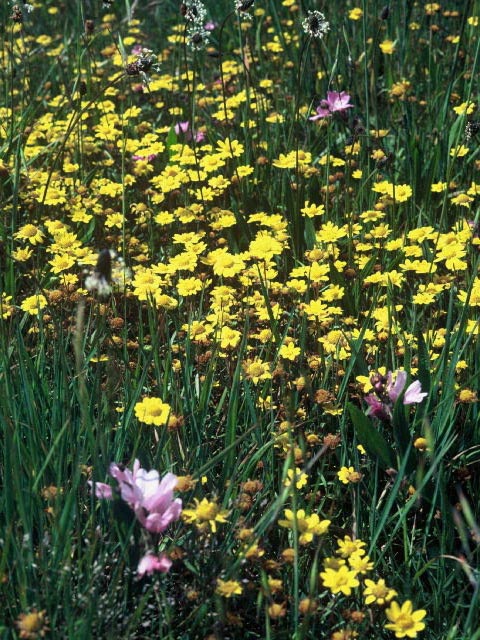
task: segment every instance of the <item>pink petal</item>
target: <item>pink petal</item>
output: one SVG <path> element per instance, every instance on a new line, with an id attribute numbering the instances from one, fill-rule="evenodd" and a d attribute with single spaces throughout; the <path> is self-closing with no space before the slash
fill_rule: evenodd
<path id="1" fill-rule="evenodd" d="M 105 483 L 88 481 L 89 486 L 91 487 L 95 486 L 95 494 L 97 498 L 111 500 L 113 496 L 112 493 L 112 487 Z"/>
<path id="2" fill-rule="evenodd" d="M 156 533 L 161 533 L 173 522 L 179 518 L 182 510 L 182 501 L 178 498 L 168 506 L 168 508 L 163 511 L 152 512 L 146 517 L 137 515 L 142 524 L 148 531 Z"/>
<path id="3" fill-rule="evenodd" d="M 392 375 L 390 371 L 388 375 L 389 381 L 387 387 L 387 391 L 388 395 L 392 402 L 396 401 L 402 392 L 405 386 L 407 375 L 406 371 L 398 370 L 396 373 L 395 381 L 392 385 Z"/>
<path id="4" fill-rule="evenodd" d="M 142 578 L 145 574 L 149 575 L 156 571 L 166 573 L 171 569 L 172 562 L 164 553 L 159 556 L 156 556 L 150 553 L 148 553 L 140 559 L 137 569 L 137 575 Z"/>
<path id="5" fill-rule="evenodd" d="M 422 402 L 423 398 L 429 394 L 426 392 L 421 392 L 421 384 L 419 380 L 412 382 L 406 390 L 404 395 L 403 404 L 406 405 Z"/>
<path id="6" fill-rule="evenodd" d="M 156 470 L 152 470 L 147 472 L 145 469 L 139 469 L 135 477 L 135 484 L 138 489 L 141 493 L 144 499 L 153 496 L 157 493 L 159 486 L 159 475 Z"/>

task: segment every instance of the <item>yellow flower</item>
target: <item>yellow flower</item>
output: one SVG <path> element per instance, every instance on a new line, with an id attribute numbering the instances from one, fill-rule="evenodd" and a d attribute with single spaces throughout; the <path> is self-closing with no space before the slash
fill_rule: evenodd
<path id="1" fill-rule="evenodd" d="M 284 513 L 285 513 L 286 520 L 279 520 L 279 525 L 286 528 L 292 529 L 296 528 L 299 533 L 299 540 L 300 544 L 307 544 L 312 541 L 314 535 L 323 535 L 328 529 L 331 522 L 330 520 L 321 520 L 317 514 L 313 514 L 308 517 L 303 509 L 297 510 L 295 514 L 291 509 L 285 509 Z"/>
<path id="2" fill-rule="evenodd" d="M 227 522 L 226 518 L 230 513 L 226 510 L 222 510 L 214 500 L 210 502 L 204 497 L 201 502 L 195 498 L 195 507 L 184 509 L 182 513 L 182 519 L 189 524 L 195 524 L 200 531 L 205 531 L 209 528 L 214 533 L 216 533 L 216 524 L 219 523 L 223 524 Z"/>
<path id="3" fill-rule="evenodd" d="M 452 198 L 451 200 L 452 204 L 455 204 L 460 206 L 469 207 L 474 198 L 470 196 L 465 193 L 459 193 L 459 194 Z"/>
<path id="4" fill-rule="evenodd" d="M 217 579 L 216 593 L 224 597 L 229 598 L 235 595 L 241 595 L 243 590 L 242 586 L 239 582 L 235 580 L 231 580 L 225 581 L 221 579 Z"/>
<path id="5" fill-rule="evenodd" d="M 252 381 L 256 385 L 260 381 L 271 379 L 272 377 L 269 363 L 262 362 L 259 358 L 255 358 L 254 360 L 248 359 L 244 362 L 243 361 L 242 367 L 244 371 L 245 378 Z"/>
<path id="6" fill-rule="evenodd" d="M 331 590 L 332 595 L 340 592 L 347 596 L 351 596 L 352 589 L 359 586 L 359 582 L 355 575 L 357 575 L 356 571 L 350 570 L 345 566 L 340 566 L 337 570 L 328 568 L 323 572 L 320 573 L 324 586 Z"/>
<path id="7" fill-rule="evenodd" d="M 41 310 L 45 308 L 47 304 L 47 300 L 43 294 L 36 294 L 27 298 L 23 301 L 21 305 L 21 309 L 31 315 L 38 315 Z"/>
<path id="8" fill-rule="evenodd" d="M 468 115 L 472 114 L 476 107 L 476 106 L 474 102 L 464 102 L 459 105 L 453 108 L 454 112 L 458 115 Z"/>
<path id="9" fill-rule="evenodd" d="M 40 637 L 44 637 L 46 633 L 49 629 L 47 625 L 46 610 L 40 611 L 32 610 L 30 613 L 26 614 L 21 613 L 15 623 L 16 626 L 19 631 L 20 638 L 28 640 L 34 640 Z"/>
<path id="10" fill-rule="evenodd" d="M 167 422 L 171 409 L 169 405 L 163 402 L 160 398 L 154 397 L 147 397 L 140 402 L 136 403 L 134 410 L 137 418 L 140 422 L 150 425 L 160 426 L 164 426 Z"/>
<path id="11" fill-rule="evenodd" d="M 352 540 L 350 536 L 346 535 L 343 540 L 337 540 L 338 547 L 337 554 L 343 558 L 347 558 L 354 554 L 365 555 L 365 552 L 363 548 L 367 544 L 359 539 Z"/>
<path id="12" fill-rule="evenodd" d="M 220 154 L 224 158 L 237 157 L 241 156 L 244 152 L 244 146 L 237 140 L 230 140 L 227 138 L 226 140 L 217 142 L 217 148 Z"/>
<path id="13" fill-rule="evenodd" d="M 33 254 L 33 250 L 29 247 L 24 247 L 26 248 L 20 248 L 12 252 L 12 257 L 15 261 L 20 262 L 24 262 L 28 261 Z"/>
<path id="14" fill-rule="evenodd" d="M 357 553 L 358 554 L 353 554 L 349 557 L 348 561 L 350 568 L 359 574 L 364 574 L 373 569 L 374 563 L 370 559 L 368 555 L 363 556 Z"/>
<path id="15" fill-rule="evenodd" d="M 194 295 L 202 290 L 204 284 L 199 278 L 191 277 L 189 278 L 184 278 L 180 280 L 177 286 L 177 291 L 181 296 L 186 297 Z"/>
<path id="16" fill-rule="evenodd" d="M 412 601 L 408 600 L 400 606 L 396 601 L 393 601 L 390 606 L 385 612 L 390 623 L 386 624 L 385 628 L 395 632 L 396 638 L 415 638 L 418 632 L 423 630 L 426 625 L 421 621 L 426 615 L 426 611 L 422 609 L 421 610 L 413 611 Z"/>
<path id="17" fill-rule="evenodd" d="M 360 481 L 362 477 L 361 473 L 354 470 L 352 466 L 348 467 L 348 468 L 344 466 L 336 473 L 340 481 L 345 484 L 352 483 L 356 483 Z"/>
<path id="18" fill-rule="evenodd" d="M 221 349 L 235 349 L 240 342 L 241 338 L 241 333 L 237 330 L 232 329 L 228 326 L 224 326 L 221 330 L 220 339 Z"/>
<path id="19" fill-rule="evenodd" d="M 325 209 L 324 205 L 320 204 L 319 205 L 311 203 L 307 200 L 304 207 L 300 210 L 304 217 L 313 218 L 316 216 L 324 215 Z"/>
<path id="20" fill-rule="evenodd" d="M 440 10 L 441 6 L 437 3 L 427 3 L 425 6 L 425 11 L 426 15 L 432 15 Z"/>
<path id="21" fill-rule="evenodd" d="M 67 254 L 63 254 L 59 255 L 56 255 L 53 259 L 48 262 L 52 267 L 53 273 L 57 274 L 67 270 L 71 268 L 75 263 L 75 259 Z"/>
<path id="22" fill-rule="evenodd" d="M 279 354 L 282 358 L 289 360 L 294 361 L 300 353 L 301 349 L 295 346 L 293 342 L 289 342 L 288 344 L 284 344 L 280 349 Z"/>
<path id="23" fill-rule="evenodd" d="M 19 231 L 14 234 L 14 237 L 26 240 L 33 245 L 41 244 L 44 239 L 44 235 L 42 231 L 36 226 L 32 224 L 25 224 Z"/>
<path id="24" fill-rule="evenodd" d="M 357 7 L 354 8 L 350 10 L 348 15 L 349 19 L 356 21 L 360 19 L 363 15 L 363 12 L 361 8 Z"/>
<path id="25" fill-rule="evenodd" d="M 12 296 L 8 296 L 3 292 L 0 297 L 0 318 L 4 320 L 8 319 L 13 313 L 14 307 L 10 304 L 12 300 Z"/>
<path id="26" fill-rule="evenodd" d="M 417 437 L 419 438 L 416 438 L 413 444 L 413 445 L 417 450 L 422 451 L 422 452 L 427 450 L 427 446 L 428 444 L 426 438 L 422 437 Z"/>
<path id="27" fill-rule="evenodd" d="M 386 55 L 391 55 L 394 53 L 395 49 L 395 42 L 387 39 L 380 43 L 379 46 L 382 52 Z"/>
<path id="28" fill-rule="evenodd" d="M 450 156 L 455 158 L 458 157 L 462 157 L 466 156 L 469 152 L 469 148 L 463 145 L 459 145 L 450 149 Z"/>
<path id="29" fill-rule="evenodd" d="M 477 394 L 475 391 L 468 389 L 462 389 L 459 394 L 458 399 L 459 403 L 473 403 L 478 401 Z"/>
<path id="30" fill-rule="evenodd" d="M 288 469 L 287 473 L 287 477 L 284 482 L 285 486 L 290 486 L 295 481 L 296 488 L 300 489 L 307 484 L 308 480 L 308 475 L 302 472 L 300 468 L 296 467 L 295 471 L 292 469 Z"/>
<path id="31" fill-rule="evenodd" d="M 375 603 L 381 606 L 390 601 L 394 597 L 399 594 L 395 591 L 387 586 L 384 579 L 379 579 L 377 583 L 369 579 L 365 579 L 365 585 L 366 587 L 363 592 L 364 599 L 367 605 Z"/>
<path id="32" fill-rule="evenodd" d="M 269 616 L 273 619 L 278 619 L 276 618 L 284 617 L 286 614 L 286 610 L 285 603 L 272 603 L 268 608 L 268 612 Z"/>

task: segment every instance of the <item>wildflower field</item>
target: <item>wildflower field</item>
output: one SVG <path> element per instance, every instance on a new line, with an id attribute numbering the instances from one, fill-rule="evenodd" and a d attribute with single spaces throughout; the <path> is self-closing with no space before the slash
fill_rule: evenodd
<path id="1" fill-rule="evenodd" d="M 337 0 L 134 0 L 22 1 L 1 3 L 0 171 L 0 639 L 74 639 L 371 639 L 480 640 L 480 274 L 480 0 Z"/>

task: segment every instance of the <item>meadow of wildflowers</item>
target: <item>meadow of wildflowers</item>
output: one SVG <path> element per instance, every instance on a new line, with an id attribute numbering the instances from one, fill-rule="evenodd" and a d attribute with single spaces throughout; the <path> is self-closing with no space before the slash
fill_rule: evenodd
<path id="1" fill-rule="evenodd" d="M 0 200 L 0 638 L 361 639 L 480 640 L 480 422 L 478 404 L 480 381 L 480 121 L 479 110 L 480 0 L 429 2 L 250 0 L 108 0 L 5 2 L 1 4 Z"/>

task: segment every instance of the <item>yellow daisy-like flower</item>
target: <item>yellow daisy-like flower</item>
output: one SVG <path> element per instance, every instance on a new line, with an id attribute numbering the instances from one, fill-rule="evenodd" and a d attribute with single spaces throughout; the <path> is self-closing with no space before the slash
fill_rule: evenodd
<path id="1" fill-rule="evenodd" d="M 394 597 L 398 595 L 396 591 L 387 586 L 384 579 L 380 579 L 376 582 L 369 579 L 365 579 L 365 588 L 363 594 L 366 605 L 377 604 L 381 606 L 390 601 Z"/>
<path id="2" fill-rule="evenodd" d="M 458 115 L 468 115 L 472 114 L 476 107 L 475 103 L 473 102 L 464 102 L 459 105 L 455 107 L 453 107 L 454 112 Z"/>
<path id="3" fill-rule="evenodd" d="M 263 381 L 272 378 L 272 375 L 270 371 L 270 364 L 264 362 L 258 358 L 252 359 L 247 359 L 242 365 L 244 373 L 245 378 L 252 381 L 252 383 L 256 385 L 259 381 Z"/>
<path id="4" fill-rule="evenodd" d="M 53 273 L 57 274 L 67 270 L 71 268 L 75 264 L 75 260 L 73 257 L 66 254 L 55 255 L 49 263 L 52 267 Z"/>
<path id="5" fill-rule="evenodd" d="M 12 252 L 12 257 L 15 261 L 20 262 L 25 262 L 29 260 L 33 254 L 33 250 L 32 249 L 28 247 L 23 247 L 25 248 L 20 248 Z"/>
<path id="6" fill-rule="evenodd" d="M 28 241 L 30 244 L 34 245 L 41 244 L 45 237 L 42 231 L 36 226 L 32 224 L 25 224 L 19 231 L 14 234 L 14 237 Z"/>
<path id="7" fill-rule="evenodd" d="M 343 540 L 337 540 L 338 547 L 337 554 L 343 558 L 347 558 L 354 554 L 361 555 L 365 555 L 365 551 L 363 548 L 367 544 L 359 539 L 352 540 L 350 536 L 346 535 Z"/>
<path id="8" fill-rule="evenodd" d="M 469 152 L 470 149 L 464 145 L 459 145 L 450 149 L 450 156 L 455 158 L 458 157 L 458 158 L 466 156 Z"/>
<path id="9" fill-rule="evenodd" d="M 292 482 L 295 482 L 296 488 L 300 489 L 307 484 L 308 480 L 308 475 L 302 472 L 300 468 L 296 467 L 295 471 L 292 469 L 288 469 L 287 473 L 287 477 L 284 482 L 285 486 L 291 486 Z"/>
<path id="10" fill-rule="evenodd" d="M 382 52 L 386 55 L 391 55 L 394 53 L 395 49 L 395 42 L 394 42 L 390 40 L 384 40 L 383 42 L 379 44 L 379 46 Z"/>
<path id="11" fill-rule="evenodd" d="M 241 595 L 243 591 L 243 587 L 238 581 L 234 580 L 229 580 L 225 581 L 221 579 L 217 579 L 216 593 L 224 597 L 229 598 L 235 595 Z"/>
<path id="12" fill-rule="evenodd" d="M 418 632 L 423 630 L 426 626 L 424 622 L 421 622 L 426 615 L 426 611 L 422 609 L 421 610 L 413 611 L 412 601 L 408 600 L 400 606 L 396 601 L 392 602 L 389 608 L 385 610 L 386 615 L 390 622 L 384 626 L 385 628 L 395 632 L 395 638 L 402 638 L 407 637 L 410 638 L 415 638 Z"/>
<path id="13" fill-rule="evenodd" d="M 47 300 L 43 294 L 36 294 L 26 298 L 21 305 L 21 309 L 31 315 L 38 315 L 40 311 L 45 308 L 47 304 Z"/>
<path id="14" fill-rule="evenodd" d="M 136 404 L 134 409 L 137 419 L 141 422 L 148 425 L 164 426 L 167 422 L 171 409 L 169 405 L 163 402 L 160 398 L 154 397 L 146 398 Z"/>
<path id="15" fill-rule="evenodd" d="M 203 532 L 209 529 L 214 533 L 216 533 L 217 527 L 217 523 L 223 524 L 227 522 L 228 511 L 220 508 L 216 501 L 209 501 L 205 498 L 200 501 L 194 497 L 195 506 L 192 508 L 183 509 L 182 514 L 182 519 L 189 524 L 195 524 L 199 530 Z"/>
<path id="16" fill-rule="evenodd" d="M 356 483 L 360 481 L 362 477 L 361 473 L 354 470 L 352 466 L 348 467 L 348 468 L 344 466 L 336 473 L 340 481 L 345 484 L 352 483 Z"/>
<path id="17" fill-rule="evenodd" d="M 295 514 L 291 509 L 286 509 L 284 511 L 286 519 L 279 521 L 279 525 L 286 528 L 292 529 L 296 528 L 299 533 L 299 540 L 300 544 L 307 544 L 312 541 L 314 535 L 322 535 L 327 531 L 331 523 L 331 520 L 321 520 L 317 514 L 313 514 L 308 517 L 303 509 L 297 510 Z"/>
<path id="18" fill-rule="evenodd" d="M 21 613 L 15 623 L 16 626 L 19 631 L 20 638 L 28 640 L 33 640 L 37 638 L 44 637 L 46 633 L 49 629 L 47 625 L 46 610 L 40 611 L 34 610 L 27 614 Z"/>
<path id="19" fill-rule="evenodd" d="M 360 19 L 363 15 L 363 11 L 360 7 L 356 7 L 350 10 L 348 15 L 349 19 L 356 21 Z"/>
<path id="20" fill-rule="evenodd" d="M 337 570 L 328 568 L 323 572 L 320 573 L 324 586 L 330 590 L 332 594 L 340 593 L 340 592 L 347 596 L 351 596 L 352 589 L 359 586 L 359 580 L 356 578 L 357 572 L 353 570 L 349 570 L 347 566 L 341 566 Z"/>
<path id="21" fill-rule="evenodd" d="M 446 190 L 448 186 L 446 182 L 436 182 L 438 183 L 433 183 L 431 186 L 431 191 L 435 193 L 440 193 Z"/>

